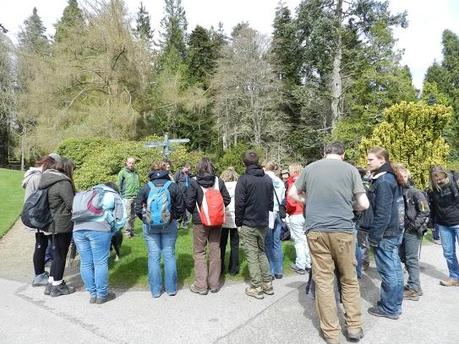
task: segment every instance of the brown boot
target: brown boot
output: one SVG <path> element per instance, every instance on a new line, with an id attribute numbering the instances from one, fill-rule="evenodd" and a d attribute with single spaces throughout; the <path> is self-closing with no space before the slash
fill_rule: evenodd
<path id="1" fill-rule="evenodd" d="M 448 279 L 446 280 L 442 280 L 440 281 L 440 285 L 449 287 L 454 286 L 459 286 L 459 280 L 452 279 Z"/>
<path id="2" fill-rule="evenodd" d="M 419 300 L 419 296 L 417 292 L 416 291 L 411 289 L 406 289 L 408 290 L 404 290 L 403 297 L 406 300 L 417 301 Z"/>
<path id="3" fill-rule="evenodd" d="M 267 282 L 269 283 L 262 283 L 262 287 L 263 293 L 267 294 L 268 295 L 274 295 L 274 291 L 273 289 L 272 282 Z"/>

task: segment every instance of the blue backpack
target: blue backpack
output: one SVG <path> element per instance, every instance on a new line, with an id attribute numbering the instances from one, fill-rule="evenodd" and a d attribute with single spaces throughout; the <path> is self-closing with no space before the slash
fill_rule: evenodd
<path id="1" fill-rule="evenodd" d="M 147 200 L 147 205 L 145 214 L 145 218 L 144 222 L 152 228 L 164 228 L 170 223 L 171 219 L 171 197 L 170 193 L 168 189 L 172 182 L 168 181 L 161 187 L 157 187 L 151 182 L 148 183 L 150 189 Z"/>

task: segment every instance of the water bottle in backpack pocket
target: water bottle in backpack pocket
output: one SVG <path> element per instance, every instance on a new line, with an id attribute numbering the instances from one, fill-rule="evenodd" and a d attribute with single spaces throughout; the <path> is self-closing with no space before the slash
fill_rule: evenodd
<path id="1" fill-rule="evenodd" d="M 144 210 L 143 218 L 143 222 L 151 229 L 162 229 L 168 226 L 172 219 L 171 210 L 171 197 L 170 193 L 168 189 L 172 182 L 168 180 L 163 186 L 159 187 L 156 186 L 151 182 L 148 183 L 150 190 L 148 195 L 146 207 Z"/>

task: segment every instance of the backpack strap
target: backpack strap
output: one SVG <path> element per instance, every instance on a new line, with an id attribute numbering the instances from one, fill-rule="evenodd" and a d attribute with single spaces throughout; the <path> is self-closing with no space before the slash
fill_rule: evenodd
<path id="1" fill-rule="evenodd" d="M 219 185 L 218 178 L 216 175 L 214 185 L 214 189 L 219 191 Z"/>

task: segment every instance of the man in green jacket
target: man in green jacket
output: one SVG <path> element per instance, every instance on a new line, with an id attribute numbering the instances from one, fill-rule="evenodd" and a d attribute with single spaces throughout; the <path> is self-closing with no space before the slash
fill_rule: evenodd
<path id="1" fill-rule="evenodd" d="M 118 175 L 118 184 L 120 191 L 120 193 L 124 201 L 126 212 L 128 219 L 125 230 L 126 234 L 130 237 L 134 237 L 134 222 L 136 217 L 134 208 L 135 202 L 140 186 L 139 181 L 139 177 L 135 169 L 135 158 L 129 156 L 126 161 L 126 166 L 122 168 Z"/>

